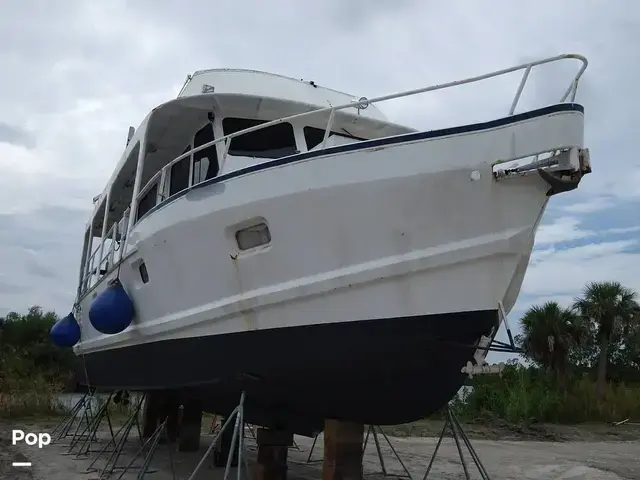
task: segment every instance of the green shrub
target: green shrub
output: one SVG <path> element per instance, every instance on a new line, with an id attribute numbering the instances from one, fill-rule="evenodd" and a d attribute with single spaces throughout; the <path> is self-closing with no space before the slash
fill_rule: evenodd
<path id="1" fill-rule="evenodd" d="M 533 367 L 528 368 L 518 365 L 508 365 L 501 376 L 479 376 L 475 378 L 473 391 L 453 403 L 453 407 L 459 416 L 467 421 L 475 421 L 489 417 L 499 418 L 511 423 L 526 424 L 537 422 L 560 423 L 568 424 L 592 421 L 618 421 L 627 418 L 640 418 L 640 385 L 608 384 L 603 401 L 597 401 L 595 390 L 595 382 L 585 375 L 568 378 L 565 384 L 558 384 L 555 376 Z"/>

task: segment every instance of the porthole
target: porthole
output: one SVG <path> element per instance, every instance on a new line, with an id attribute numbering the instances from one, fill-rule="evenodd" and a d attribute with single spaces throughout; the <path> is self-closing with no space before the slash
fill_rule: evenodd
<path id="1" fill-rule="evenodd" d="M 238 230 L 235 235 L 236 240 L 239 250 L 247 250 L 268 244 L 271 240 L 271 235 L 268 226 L 263 222 L 246 228 Z"/>
<path id="2" fill-rule="evenodd" d="M 147 283 L 149 282 L 149 277 L 146 265 L 143 261 L 139 266 L 139 272 L 142 282 L 146 284 Z"/>

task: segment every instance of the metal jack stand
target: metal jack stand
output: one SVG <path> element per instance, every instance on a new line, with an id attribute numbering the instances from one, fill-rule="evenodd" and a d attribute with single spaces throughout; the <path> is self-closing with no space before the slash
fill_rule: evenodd
<path id="1" fill-rule="evenodd" d="M 388 476 L 390 475 L 399 478 L 408 478 L 413 480 L 413 478 L 389 439 L 380 426 L 373 425 L 369 425 L 365 438 L 362 451 L 364 456 L 370 433 L 374 440 L 383 476 Z M 380 434 L 383 436 L 394 455 L 401 465 L 405 473 L 405 475 L 388 474 L 384 461 L 376 428 L 378 429 Z"/>
<path id="2" fill-rule="evenodd" d="M 248 431 L 251 438 L 256 445 L 257 447 L 257 436 L 253 425 L 247 424 L 245 424 L 245 427 L 247 431 Z M 252 445 L 247 445 L 247 448 L 253 449 L 256 446 Z"/>
<path id="3" fill-rule="evenodd" d="M 317 433 L 314 438 L 313 442 L 310 448 L 308 456 L 306 460 L 306 463 L 315 463 L 323 461 L 323 459 L 319 459 L 313 460 L 311 458 L 320 433 Z"/>
<path id="4" fill-rule="evenodd" d="M 71 442 L 72 444 L 76 442 L 81 438 L 91 422 L 92 415 L 91 412 L 91 405 L 93 398 L 93 393 L 87 393 L 76 403 L 69 413 L 55 428 L 52 436 L 56 442 L 68 437 L 72 437 Z M 75 429 L 73 433 L 69 433 L 74 426 L 75 424 Z M 80 430 L 84 424 L 84 428 L 81 434 Z"/>
<path id="5" fill-rule="evenodd" d="M 224 475 L 224 480 L 228 480 L 231 467 L 236 447 L 238 455 L 237 480 L 241 480 L 244 466 L 245 478 L 249 479 L 248 471 L 249 471 L 245 448 L 244 417 L 244 410 L 245 392 L 243 391 L 238 405 L 227 418 L 225 422 L 220 429 L 202 458 L 187 480 L 193 480 L 204 463 L 217 445 L 225 431 L 229 426 L 235 417 L 230 450 L 227 460 Z"/>
<path id="6" fill-rule="evenodd" d="M 151 462 L 157 450 L 161 437 L 164 437 L 168 444 L 170 445 L 169 439 L 166 428 L 168 417 L 167 417 L 148 439 L 144 443 L 130 462 L 123 470 L 117 480 L 121 480 L 132 468 L 138 468 L 140 469 L 136 478 L 138 480 L 142 480 L 147 473 L 154 473 L 156 470 L 149 470 Z M 172 476 L 172 480 L 176 480 L 176 476 L 171 448 L 169 446 L 169 458 Z M 140 457 L 145 450 L 147 450 L 147 452 L 143 459 L 143 464 L 139 467 L 133 467 L 134 462 Z"/>
<path id="7" fill-rule="evenodd" d="M 111 442 L 106 445 L 102 449 L 87 468 L 85 473 L 99 472 L 99 478 L 103 479 L 107 478 L 113 474 L 115 470 L 123 468 L 117 466 L 118 461 L 133 426 L 136 425 L 140 436 L 140 432 L 138 420 L 138 415 L 146 395 L 142 395 L 138 402 L 136 403 L 133 411 L 119 430 L 113 436 L 112 440 L 115 445 L 114 448 L 102 469 L 93 466 L 106 452 Z"/>
<path id="8" fill-rule="evenodd" d="M 461 438 L 470 454 L 475 465 L 483 480 L 491 480 L 471 443 L 451 409 L 447 405 L 445 424 L 439 438 L 427 469 L 423 477 L 423 480 L 427 479 L 430 472 L 448 426 L 449 427 L 455 442 L 462 465 L 466 479 L 471 480 L 469 472 L 460 443 Z"/>
<path id="9" fill-rule="evenodd" d="M 95 415 L 91 415 L 90 420 L 83 430 L 81 434 L 73 439 L 67 452 L 63 453 L 63 455 L 72 455 L 75 447 L 79 445 L 79 449 L 76 455 L 76 458 L 88 455 L 88 453 L 92 452 L 91 447 L 93 443 L 98 441 L 97 434 L 104 418 L 106 418 L 111 436 L 107 445 L 113 444 L 115 448 L 115 443 L 113 439 L 113 430 L 111 420 L 109 413 L 109 405 L 113 394 L 110 394 L 105 402 L 98 410 Z"/>
<path id="10" fill-rule="evenodd" d="M 292 442 L 292 445 L 289 447 L 288 448 L 297 450 L 298 451 L 302 451 L 297 443 L 296 444 L 295 437 Z"/>
<path id="11" fill-rule="evenodd" d="M 75 422 L 82 409 L 86 405 L 87 397 L 90 395 L 86 392 L 74 405 L 72 408 L 56 426 L 51 433 L 51 437 L 55 440 L 59 440 L 67 436 L 69 431 Z"/>

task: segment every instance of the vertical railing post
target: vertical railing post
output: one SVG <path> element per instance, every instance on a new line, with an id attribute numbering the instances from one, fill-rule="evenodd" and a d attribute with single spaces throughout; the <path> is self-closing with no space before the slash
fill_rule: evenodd
<path id="1" fill-rule="evenodd" d="M 121 247 L 123 246 L 126 241 L 127 230 L 127 226 L 129 221 L 130 211 L 130 207 L 128 207 L 125 211 L 123 215 L 122 223 L 121 228 L 121 243 L 122 243 Z M 121 252 L 121 257 L 122 255 L 122 250 Z"/>
<path id="2" fill-rule="evenodd" d="M 513 115 L 513 114 L 518 103 L 525 85 L 531 70 L 532 66 L 530 63 L 526 68 L 524 72 L 520 83 L 515 96 L 513 100 L 509 111 L 509 115 Z"/>
<path id="3" fill-rule="evenodd" d="M 222 158 L 222 162 L 224 166 L 224 163 L 228 154 L 229 148 L 230 148 L 231 138 L 226 138 L 224 142 L 224 148 Z M 222 168 L 222 165 L 219 167 Z"/>
<path id="4" fill-rule="evenodd" d="M 98 262 L 98 270 L 101 267 L 104 250 L 104 245 L 106 240 L 108 221 L 109 208 L 111 193 L 112 188 L 110 187 L 107 192 L 105 203 L 105 211 L 103 217 L 103 222 L 101 236 L 101 242 L 99 255 Z"/>
<path id="5" fill-rule="evenodd" d="M 160 203 L 169 196 L 170 188 L 170 171 L 172 167 L 166 166 L 161 170 L 160 178 L 158 180 L 158 191 L 156 199 L 156 204 Z"/>
<path id="6" fill-rule="evenodd" d="M 91 281 L 93 274 L 93 268 L 95 256 L 95 252 L 92 252 L 88 260 L 86 280 L 87 284 L 87 288 L 91 288 Z"/>
<path id="7" fill-rule="evenodd" d="M 323 148 L 324 149 L 332 127 L 334 122 L 335 112 L 335 108 L 330 109 L 330 113 L 326 129 L 324 133 L 324 135 L 321 148 Z"/>
<path id="8" fill-rule="evenodd" d="M 84 280 L 87 284 L 87 289 L 89 285 L 89 273 L 91 269 L 91 264 L 93 256 L 93 228 L 95 217 L 93 214 L 91 220 L 89 227 L 89 235 L 87 255 L 85 266 Z"/>
<path id="9" fill-rule="evenodd" d="M 110 253 L 109 264 L 111 268 L 115 263 L 115 251 L 116 241 L 118 233 L 118 224 L 114 222 L 113 229 L 111 238 Z"/>
<path id="10" fill-rule="evenodd" d="M 146 153 L 146 146 L 148 134 L 148 122 L 144 130 L 139 146 L 138 158 L 132 195 L 132 199 L 130 207 L 130 213 L 125 235 L 128 238 L 136 218 L 138 206 L 138 199 L 137 199 L 140 189 L 144 164 Z M 121 246 L 123 247 L 122 255 L 126 254 L 126 247 L 128 242 Z"/>
<path id="11" fill-rule="evenodd" d="M 189 187 L 193 186 L 194 182 L 194 169 L 195 167 L 194 162 L 194 157 L 192 153 L 188 158 L 189 160 L 189 172 L 188 187 Z M 217 151 L 217 147 L 215 148 L 216 154 L 216 162 L 218 162 Z M 199 181 L 203 181 L 200 179 L 199 177 Z"/>
<path id="12" fill-rule="evenodd" d="M 91 238 L 90 231 L 90 226 L 89 229 L 85 231 L 83 242 L 83 248 L 81 257 L 79 272 L 78 287 L 77 291 L 78 299 L 85 289 L 83 287 L 85 278 L 86 264 L 88 253 L 87 249 L 90 248 L 88 244 L 89 244 Z"/>
<path id="13" fill-rule="evenodd" d="M 571 101 L 574 103 L 577 92 L 578 82 L 578 78 L 574 78 L 574 79 L 572 82 L 572 88 Z"/>

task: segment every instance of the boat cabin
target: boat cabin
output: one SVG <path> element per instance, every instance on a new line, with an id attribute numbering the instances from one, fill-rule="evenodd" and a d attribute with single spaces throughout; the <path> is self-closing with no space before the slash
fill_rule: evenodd
<path id="1" fill-rule="evenodd" d="M 78 291 L 78 301 L 126 256 L 126 239 L 137 223 L 163 201 L 197 184 L 258 163 L 342 144 L 414 132 L 409 128 L 388 122 L 375 105 L 365 103 L 337 110 L 331 108 L 367 100 L 319 86 L 314 83 L 258 71 L 226 69 L 199 71 L 189 76 L 177 98 L 161 105 L 151 111 L 136 130 L 130 128 L 124 153 L 104 191 L 94 199 L 94 210 L 85 232 Z M 331 127 L 325 138 L 328 123 Z"/>

